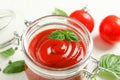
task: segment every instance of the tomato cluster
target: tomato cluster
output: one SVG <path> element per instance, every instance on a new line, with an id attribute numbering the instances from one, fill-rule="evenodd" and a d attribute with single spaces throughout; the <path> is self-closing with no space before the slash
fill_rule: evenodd
<path id="1" fill-rule="evenodd" d="M 109 15 L 103 19 L 100 24 L 99 28 L 99 32 L 102 39 L 109 43 L 114 44 L 120 41 L 120 18 L 119 18 L 115 15 Z M 90 32 L 92 32 L 94 27 L 94 20 L 92 16 L 86 11 L 83 9 L 79 10 L 77 10 L 71 13 L 70 16 L 70 17 L 74 18 L 83 23 Z"/>
<path id="2" fill-rule="evenodd" d="M 99 33 L 102 39 L 107 42 L 113 44 L 118 43 L 116 42 L 120 42 L 120 18 L 115 15 L 110 15 L 106 16 L 103 20 L 102 19 L 100 24 L 99 27 Z M 77 20 L 84 24 L 87 29 L 88 29 L 90 33 L 93 31 L 94 27 L 94 20 L 90 13 L 87 11 L 86 12 L 86 7 L 85 7 L 82 9 L 73 11 L 70 15 L 67 15 L 66 12 L 62 11 L 64 10 L 58 9 L 56 7 L 55 12 L 55 13 L 59 15 L 68 16 Z"/>

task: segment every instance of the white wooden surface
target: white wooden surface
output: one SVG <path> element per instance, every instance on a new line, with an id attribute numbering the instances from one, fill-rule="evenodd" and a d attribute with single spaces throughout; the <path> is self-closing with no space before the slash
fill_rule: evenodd
<path id="1" fill-rule="evenodd" d="M 69 14 L 73 11 L 79 9 L 81 9 L 83 6 L 88 5 L 89 12 L 93 17 L 95 20 L 95 26 L 94 30 L 91 35 L 93 38 L 94 43 L 94 47 L 92 52 L 92 56 L 98 59 L 101 55 L 103 55 L 107 53 L 111 53 L 118 54 L 120 55 L 120 43 L 119 43 L 115 45 L 110 45 L 106 43 L 99 37 L 99 33 L 98 28 L 99 30 L 99 25 L 102 19 L 106 16 L 110 14 L 114 14 L 115 15 L 120 16 L 120 12 L 119 8 L 120 0 L 0 0 L 0 9 L 10 9 L 14 11 L 16 13 L 17 23 L 14 24 L 18 25 L 18 28 L 25 27 L 24 23 L 23 25 L 24 20 L 28 20 L 32 21 L 42 16 L 46 15 L 51 14 L 56 7 L 64 10 Z M 22 46 L 20 46 L 18 51 L 12 57 L 8 58 L 7 59 L 0 56 L 0 68 L 2 68 L 3 69 L 7 64 L 9 59 L 10 60 L 14 61 L 18 60 L 23 59 L 22 52 L 20 51 L 21 47 Z M 7 75 L 2 73 L 2 70 L 0 73 L 0 80 L 27 80 L 26 76 L 24 72 L 16 74 Z M 99 79 L 102 80 L 104 79 Z M 2 35 L 1 33 L 0 35 Z"/>

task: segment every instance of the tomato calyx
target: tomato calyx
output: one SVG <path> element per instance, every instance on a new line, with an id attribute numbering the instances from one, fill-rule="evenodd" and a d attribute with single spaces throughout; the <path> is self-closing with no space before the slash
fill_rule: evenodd
<path id="1" fill-rule="evenodd" d="M 87 5 L 85 6 L 80 10 L 84 10 L 86 12 L 90 11 L 89 10 L 87 7 Z"/>

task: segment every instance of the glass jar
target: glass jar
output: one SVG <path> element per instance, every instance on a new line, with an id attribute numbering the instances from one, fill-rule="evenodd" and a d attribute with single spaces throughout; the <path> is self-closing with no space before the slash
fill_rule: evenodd
<path id="1" fill-rule="evenodd" d="M 0 53 L 1 53 L 7 50 L 11 49 L 15 49 L 19 44 L 19 40 L 17 30 L 18 32 L 18 29 L 15 22 L 17 22 L 15 20 L 16 18 L 14 17 L 16 17 L 14 12 L 12 10 L 4 9 L 0 9 Z"/>
<path id="2" fill-rule="evenodd" d="M 89 74 L 90 74 L 95 70 L 96 64 L 96 60 L 90 57 L 92 49 L 93 49 L 93 42 L 89 32 L 83 24 L 78 21 L 75 20 L 69 17 L 54 15 L 47 15 L 49 16 L 45 16 L 36 20 L 29 25 L 25 31 L 22 37 L 22 46 L 25 58 L 25 62 L 26 62 L 25 66 L 25 70 L 28 77 L 28 80 L 86 80 L 91 79 Z M 72 29 L 78 32 L 85 46 L 86 50 L 86 54 L 84 58 L 78 63 L 72 66 L 65 68 L 58 68 L 60 69 L 55 68 L 47 67 L 37 62 L 33 58 L 30 54 L 29 50 L 29 46 L 31 41 L 36 35 L 42 31 L 49 29 L 55 29 L 53 28 L 68 29 Z"/>

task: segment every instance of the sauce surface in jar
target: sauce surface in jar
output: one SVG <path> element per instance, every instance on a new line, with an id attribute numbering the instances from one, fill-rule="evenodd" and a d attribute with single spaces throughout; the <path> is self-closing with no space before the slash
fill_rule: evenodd
<path id="1" fill-rule="evenodd" d="M 86 54 L 86 49 L 84 43 L 80 38 L 81 38 L 79 34 L 78 36 L 76 32 L 71 30 L 73 33 L 68 35 L 68 34 L 64 37 L 66 38 L 62 40 L 56 39 L 52 39 L 48 36 L 51 36 L 49 35 L 58 30 L 59 30 L 63 32 L 67 31 L 68 30 L 56 29 L 47 29 L 49 30 L 45 30 L 39 33 L 34 37 L 33 37 L 31 41 L 28 50 L 29 48 L 29 52 L 33 59 L 38 63 L 48 67 L 53 68 L 59 69 L 66 68 L 78 63 L 83 59 Z M 52 80 L 47 78 L 46 78 L 39 75 L 34 72 L 28 67 L 26 65 L 25 70 L 26 68 L 26 73 L 28 77 L 28 80 Z M 82 79 L 80 74 L 74 76 L 72 76 L 68 78 L 62 79 L 63 80 L 80 80 Z M 81 40 L 78 41 L 74 41 L 75 37 L 75 35 Z M 74 35 L 72 34 L 76 34 L 73 36 L 70 35 Z M 69 40 L 72 39 L 73 41 Z M 60 36 L 59 36 L 60 38 L 62 37 Z M 58 33 L 57 36 L 59 35 Z"/>
<path id="2" fill-rule="evenodd" d="M 50 29 L 43 31 L 39 33 L 34 37 L 33 38 L 30 43 L 29 48 L 29 52 L 33 59 L 37 62 L 45 66 L 58 69 L 61 68 L 59 69 L 64 68 L 66 68 L 78 63 L 79 62 L 84 58 L 86 51 L 83 41 L 80 39 L 80 41 L 71 41 L 67 39 L 61 40 L 57 39 L 53 39 L 49 38 L 49 35 L 53 32 L 57 30 L 59 29 L 57 29 Z M 31 77 L 35 79 L 34 80 L 43 80 L 45 79 L 41 79 L 43 78 L 37 75 L 36 74 L 35 77 Z M 28 77 L 30 77 L 29 74 L 32 74 L 30 70 L 26 71 L 28 73 Z M 73 79 L 69 78 L 71 79 L 65 79 L 68 80 L 79 80 L 81 79 L 71 78 Z M 58 30 L 64 31 L 66 30 L 64 30 L 60 29 Z M 79 38 L 81 37 L 80 36 L 76 34 Z M 28 80 L 33 80 L 32 78 Z M 48 80 L 50 79 L 46 79 L 44 80 Z"/>

